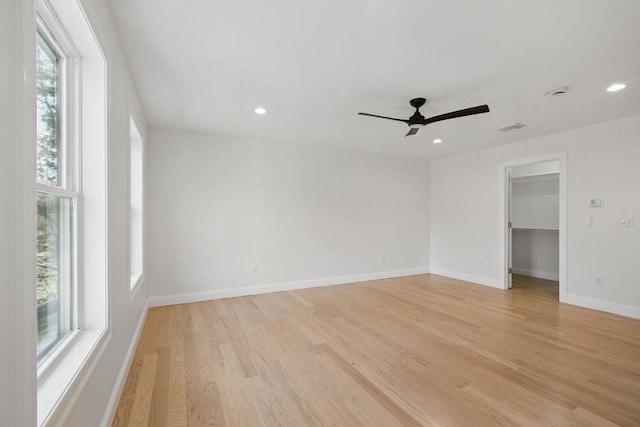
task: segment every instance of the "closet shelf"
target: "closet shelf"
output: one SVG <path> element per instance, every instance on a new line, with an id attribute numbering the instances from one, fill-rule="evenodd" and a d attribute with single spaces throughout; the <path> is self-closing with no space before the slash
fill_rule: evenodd
<path id="1" fill-rule="evenodd" d="M 557 228 L 551 228 L 533 227 L 512 227 L 513 230 L 530 230 L 549 231 L 559 231 L 559 229 Z"/>

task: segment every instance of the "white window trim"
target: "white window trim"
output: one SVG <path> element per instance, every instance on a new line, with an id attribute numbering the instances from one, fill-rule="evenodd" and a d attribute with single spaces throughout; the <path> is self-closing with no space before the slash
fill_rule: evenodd
<path id="1" fill-rule="evenodd" d="M 36 295 L 35 286 L 24 286 L 25 282 L 35 284 L 36 276 L 33 261 L 36 255 L 36 242 L 34 237 L 36 228 L 36 200 L 33 194 L 35 182 L 35 120 L 36 108 L 34 96 L 35 84 L 35 58 L 33 51 L 36 41 L 35 0 L 24 0 L 19 2 L 0 1 L 0 93 L 0 109 L 4 112 L 0 118 L 0 173 L 0 217 L 0 254 L 2 258 L 0 270 L 0 334 L 3 338 L 0 353 L 0 364 L 3 368 L 0 384 L 0 417 L 7 426 L 35 426 L 36 388 L 36 318 L 34 310 Z"/>
<path id="2" fill-rule="evenodd" d="M 65 417 L 64 410 L 71 406 L 67 404 L 75 400 L 77 391 L 81 390 L 111 338 L 110 333 L 104 329 L 97 330 L 84 328 L 73 331 L 67 339 L 57 347 L 54 353 L 45 360 L 38 370 L 38 385 L 37 389 L 38 397 L 37 413 L 38 425 L 42 426 L 55 425 Z"/>
<path id="3" fill-rule="evenodd" d="M 132 187 L 131 164 L 131 158 L 132 150 L 130 145 L 129 150 L 129 209 L 128 224 L 129 238 L 130 288 L 129 305 L 131 305 L 144 278 L 145 264 L 144 233 L 145 225 L 144 215 L 145 205 L 144 201 L 145 187 L 145 181 L 144 176 L 145 166 L 145 137 L 139 125 L 139 121 L 136 119 L 135 114 L 131 113 L 129 124 L 134 129 L 130 129 L 130 144 L 134 141 L 133 132 L 135 130 L 135 137 L 140 143 L 140 166 L 141 170 L 140 185 L 141 200 L 140 201 L 140 252 L 140 260 L 139 271 L 135 271 L 132 264 L 133 257 L 132 252 L 134 249 L 131 241 L 132 231 L 131 196 Z"/>
<path id="4" fill-rule="evenodd" d="M 132 273 L 130 276 L 130 280 L 131 288 L 130 290 L 132 295 L 135 292 L 137 288 L 140 284 L 141 283 L 144 276 L 143 273 Z"/>
<path id="5" fill-rule="evenodd" d="M 139 274 L 135 275 L 131 275 L 131 283 L 133 283 L 133 287 L 130 288 L 130 292 L 127 306 L 130 307 L 133 303 L 139 291 L 142 287 L 142 284 L 144 280 L 144 275 L 142 274 Z"/>
<path id="6" fill-rule="evenodd" d="M 108 296 L 107 207 L 107 92 L 107 59 L 79 0 L 37 0 L 37 10 L 40 15 L 48 15 L 42 20 L 53 19 L 53 23 L 45 21 L 48 28 L 57 27 L 68 41 L 73 40 L 83 45 L 78 58 L 82 55 L 84 74 L 78 68 L 73 95 L 78 102 L 79 109 L 75 115 L 80 118 L 73 124 L 66 123 L 69 131 L 74 133 L 73 157 L 69 159 L 77 166 L 76 177 L 66 177 L 68 186 L 79 193 L 77 212 L 78 217 L 76 254 L 77 264 L 76 321 L 77 327 L 39 366 L 37 374 L 38 379 L 37 426 L 54 426 L 63 423 L 110 340 Z M 86 154 L 81 151 L 80 138 L 92 141 L 91 149 Z M 36 183 L 36 190 L 42 185 L 47 186 L 47 192 L 59 191 L 44 183 Z M 91 211 L 91 218 L 81 217 L 83 210 Z M 83 94 L 81 90 L 86 84 L 92 89 Z M 85 191 L 91 194 L 91 198 L 81 198 Z M 73 37 L 68 37 L 66 28 Z"/>

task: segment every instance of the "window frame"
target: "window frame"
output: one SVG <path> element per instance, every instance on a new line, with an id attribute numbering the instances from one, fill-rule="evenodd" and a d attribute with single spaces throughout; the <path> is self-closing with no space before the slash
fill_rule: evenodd
<path id="1" fill-rule="evenodd" d="M 39 376 L 53 362 L 78 329 L 78 271 L 80 267 L 78 254 L 80 213 L 81 199 L 78 155 L 80 144 L 78 131 L 79 125 L 79 91 L 80 61 L 77 51 L 47 4 L 43 2 L 38 5 L 36 16 L 36 44 L 40 37 L 58 59 L 58 91 L 57 96 L 58 112 L 57 183 L 50 183 L 36 178 L 36 195 L 43 194 L 63 199 L 68 199 L 70 204 L 68 214 L 70 218 L 68 225 L 70 229 L 60 233 L 61 238 L 67 240 L 65 247 L 68 252 L 69 262 L 67 267 L 69 271 L 60 272 L 59 295 L 67 295 L 60 299 L 60 310 L 64 325 L 63 334 L 36 356 Z M 66 222 L 60 221 L 61 227 Z"/>
<path id="2" fill-rule="evenodd" d="M 72 81 L 74 106 L 73 112 L 69 111 L 77 120 L 69 123 L 66 131 L 70 133 L 68 157 L 74 168 L 75 175 L 67 178 L 67 184 L 80 196 L 76 205 L 76 243 L 74 257 L 77 261 L 75 271 L 77 277 L 75 298 L 76 328 L 37 369 L 37 426 L 64 425 L 68 409 L 78 397 L 83 385 L 92 373 L 111 339 L 111 320 L 109 298 L 109 247 L 108 234 L 109 218 L 108 177 L 110 132 L 109 79 L 111 58 L 107 43 L 93 14 L 92 5 L 81 0 L 33 0 L 37 8 L 28 12 L 45 22 L 48 28 L 61 37 L 58 42 L 75 53 L 72 64 L 76 73 Z M 35 49 L 36 29 L 34 25 L 30 30 L 30 43 L 24 49 Z M 35 93 L 30 91 L 26 95 L 35 108 Z M 35 303 L 35 288 L 31 295 Z"/>
<path id="3" fill-rule="evenodd" d="M 144 274 L 144 171 L 145 165 L 144 158 L 145 148 L 144 141 L 145 139 L 140 127 L 133 113 L 131 113 L 129 123 L 130 132 L 129 145 L 129 246 L 130 281 L 129 288 L 131 300 L 143 280 Z M 134 180 L 134 166 L 138 167 L 139 176 Z M 134 245 L 134 233 L 137 234 L 138 242 Z M 139 200 L 134 200 L 134 193 L 139 194 Z M 139 161 L 137 165 L 133 164 L 135 156 Z M 133 188 L 138 183 L 139 188 Z M 134 149 L 137 149 L 138 153 L 134 153 Z M 137 220 L 133 217 L 137 215 Z"/>

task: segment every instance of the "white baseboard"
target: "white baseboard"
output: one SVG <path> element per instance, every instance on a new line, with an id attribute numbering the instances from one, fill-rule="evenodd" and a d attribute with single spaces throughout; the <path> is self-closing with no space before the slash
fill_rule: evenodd
<path id="1" fill-rule="evenodd" d="M 553 273 L 540 271 L 514 267 L 513 266 L 512 271 L 515 274 L 527 276 L 537 278 L 555 281 L 559 281 L 559 273 Z"/>
<path id="2" fill-rule="evenodd" d="M 498 279 L 495 279 L 463 273 L 451 271 L 439 268 L 432 267 L 431 272 L 432 274 L 444 276 L 464 281 L 491 287 L 500 289 L 504 289 L 504 285 L 500 284 Z"/>
<path id="3" fill-rule="evenodd" d="M 118 375 L 101 423 L 101 427 L 109 427 L 112 425 L 121 393 L 124 387 L 129 371 L 138 343 L 143 327 L 149 307 L 148 299 L 143 309 L 128 350 L 123 361 L 120 371 Z"/>
<path id="4" fill-rule="evenodd" d="M 218 299 L 292 290 L 336 285 L 391 278 L 402 277 L 423 274 L 427 274 L 431 271 L 429 267 L 361 274 L 327 278 L 315 279 L 239 287 L 218 289 L 203 291 L 150 297 L 148 300 L 149 307 L 153 307 L 187 303 Z"/>
<path id="5" fill-rule="evenodd" d="M 640 319 L 640 307 L 605 301 L 577 295 L 569 294 L 562 298 L 561 302 L 586 308 L 593 309 L 636 319 Z M 431 274 L 439 275 L 496 288 L 500 289 L 504 289 L 497 279 L 493 279 L 441 269 L 436 267 L 431 267 Z M 539 278 L 549 279 L 547 280 L 558 280 L 557 276 L 554 278 L 548 278 L 553 277 L 550 273 L 542 273 L 548 276 Z M 519 274 L 524 274 L 521 269 L 514 269 L 514 273 Z M 540 277 L 531 274 L 526 274 L 534 277 Z M 531 270 L 523 270 L 531 273 Z M 533 271 L 534 274 L 539 272 Z"/>
<path id="6" fill-rule="evenodd" d="M 597 310 L 637 319 L 640 319 L 640 307 L 605 301 L 583 296 L 571 294 L 567 294 L 562 302 L 578 306 Z"/>

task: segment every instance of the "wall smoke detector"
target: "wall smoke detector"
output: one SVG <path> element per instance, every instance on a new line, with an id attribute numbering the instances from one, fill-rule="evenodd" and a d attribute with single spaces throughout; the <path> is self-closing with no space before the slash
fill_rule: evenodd
<path id="1" fill-rule="evenodd" d="M 557 88 L 550 91 L 545 94 L 545 96 L 561 96 L 567 93 L 569 89 L 569 87 L 567 86 L 562 86 L 564 87 Z"/>
<path id="2" fill-rule="evenodd" d="M 514 123 L 514 124 L 503 127 L 498 129 L 499 131 L 506 132 L 510 132 L 522 129 L 522 128 L 526 127 L 526 125 L 521 123 Z"/>

